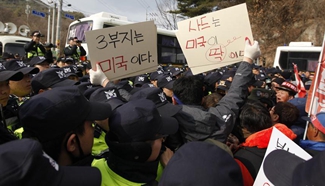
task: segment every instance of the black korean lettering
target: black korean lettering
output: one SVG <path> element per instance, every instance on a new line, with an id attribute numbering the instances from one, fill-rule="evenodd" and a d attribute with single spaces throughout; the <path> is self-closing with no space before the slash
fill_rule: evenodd
<path id="1" fill-rule="evenodd" d="M 109 34 L 110 40 L 112 40 L 108 43 L 112 44 L 113 43 L 115 49 L 116 47 L 116 43 L 120 41 L 118 38 L 118 33 L 117 30 L 115 34 Z"/>
<path id="2" fill-rule="evenodd" d="M 131 28 L 130 33 L 128 32 L 121 32 L 118 34 L 123 35 L 124 35 L 122 40 L 121 43 L 122 43 L 126 40 L 128 40 L 131 44 L 132 46 L 133 44 L 132 34 L 132 30 Z"/>
<path id="3" fill-rule="evenodd" d="M 136 39 L 136 42 L 140 42 L 144 41 L 142 33 L 137 33 L 137 31 L 134 31 L 135 34 L 134 39 Z"/>
<path id="4" fill-rule="evenodd" d="M 97 48 L 99 49 L 103 49 L 107 47 L 108 46 L 108 42 L 105 40 L 105 36 L 104 35 L 101 35 L 97 36 L 96 40 L 100 40 L 98 42 Z"/>

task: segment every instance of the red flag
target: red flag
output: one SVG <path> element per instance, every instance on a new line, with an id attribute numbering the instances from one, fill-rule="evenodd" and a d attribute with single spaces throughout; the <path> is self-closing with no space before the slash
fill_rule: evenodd
<path id="1" fill-rule="evenodd" d="M 297 65 L 293 63 L 295 77 L 297 85 L 298 93 L 298 97 L 300 98 L 304 98 L 306 94 L 306 90 L 302 81 L 300 78 L 298 71 L 298 69 Z"/>
<path id="2" fill-rule="evenodd" d="M 316 115 L 318 112 L 325 111 L 325 33 L 324 35 L 321 53 L 319 57 L 319 61 L 316 71 L 315 69 L 315 74 L 311 85 L 308 93 L 307 100 L 305 108 L 305 110 L 308 114 L 308 116 L 312 115 Z"/>

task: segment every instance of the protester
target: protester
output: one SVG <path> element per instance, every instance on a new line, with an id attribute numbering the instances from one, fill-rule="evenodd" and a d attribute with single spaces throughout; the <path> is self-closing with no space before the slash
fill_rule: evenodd
<path id="1" fill-rule="evenodd" d="M 253 59 L 256 59 L 260 54 L 258 43 L 256 42 L 251 46 L 248 41 L 246 41 L 245 54 L 244 60 L 239 67 L 227 95 L 221 99 L 216 107 L 212 107 L 206 110 L 201 106 L 202 100 L 205 95 L 204 88 L 204 84 L 202 80 L 199 76 L 184 76 L 176 80 L 175 81 L 173 87 L 173 104 L 181 105 L 183 113 L 186 113 L 186 117 L 177 118 L 180 124 L 180 129 L 184 142 L 203 140 L 211 138 L 225 143 L 228 136 L 231 132 L 235 124 L 235 121 L 238 116 L 239 110 L 244 101 L 247 97 L 247 83 L 252 79 L 252 65 Z"/>
<path id="2" fill-rule="evenodd" d="M 240 145 L 240 147 L 234 154 L 235 158 L 242 162 L 250 172 L 251 176 L 255 179 L 262 163 L 270 138 L 272 131 L 272 127 L 274 126 L 292 140 L 296 138 L 296 135 L 285 125 L 281 124 L 277 124 L 273 125 L 269 112 L 264 105 L 257 101 L 248 101 L 242 109 L 240 116 L 240 123 L 243 128 L 243 132 L 246 139 L 244 143 Z"/>
<path id="3" fill-rule="evenodd" d="M 321 152 L 321 151 L 325 151 L 325 112 L 320 112 L 314 116 L 308 117 L 303 117 L 305 120 L 309 122 L 308 125 L 307 132 L 306 137 L 307 135 L 308 140 L 300 140 L 300 146 L 313 156 Z"/>
<path id="4" fill-rule="evenodd" d="M 270 113 L 273 124 L 280 123 L 284 124 L 289 128 L 296 122 L 299 117 L 299 112 L 298 108 L 294 105 L 288 102 L 278 102 L 270 111 Z"/>
<path id="5" fill-rule="evenodd" d="M 277 89 L 276 94 L 276 102 L 286 102 L 294 98 L 298 91 L 297 87 L 293 84 L 289 82 L 285 81 L 280 86 L 275 89 Z"/>

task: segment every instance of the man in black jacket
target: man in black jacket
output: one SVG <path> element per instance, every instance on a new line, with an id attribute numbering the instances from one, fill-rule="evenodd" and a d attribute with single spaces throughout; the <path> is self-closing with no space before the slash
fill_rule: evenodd
<path id="1" fill-rule="evenodd" d="M 41 44 L 40 40 L 41 40 L 40 38 L 44 36 L 38 31 L 33 31 L 31 35 L 32 39 L 31 42 L 25 44 L 24 48 L 26 53 L 26 57 L 29 59 L 30 59 L 35 56 L 43 56 L 47 59 L 48 59 L 52 60 L 53 56 L 51 50 L 46 50 L 42 44 Z"/>
<path id="2" fill-rule="evenodd" d="M 77 37 L 70 37 L 69 40 L 69 46 L 65 47 L 64 51 L 65 57 L 72 57 L 77 63 L 79 60 L 80 56 L 84 56 L 86 55 L 86 51 L 85 50 L 81 45 L 81 41 L 79 41 Z"/>

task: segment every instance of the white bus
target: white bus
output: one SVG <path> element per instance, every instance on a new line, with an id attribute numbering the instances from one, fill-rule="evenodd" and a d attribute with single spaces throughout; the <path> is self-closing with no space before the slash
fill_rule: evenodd
<path id="1" fill-rule="evenodd" d="M 305 70 L 313 72 L 316 70 L 321 50 L 322 47 L 318 47 L 314 46 L 312 42 L 292 42 L 287 46 L 281 46 L 277 47 L 273 65 L 275 67 L 279 66 L 278 67 L 283 70 L 289 70 L 293 69 L 293 67 L 292 63 L 293 63 L 297 64 L 299 71 L 305 71 Z"/>
<path id="2" fill-rule="evenodd" d="M 78 37 L 78 40 L 82 40 L 82 45 L 88 54 L 87 40 L 86 42 L 85 33 L 87 31 L 94 30 L 111 27 L 118 26 L 135 23 L 133 22 L 129 22 L 126 17 L 112 14 L 104 12 L 99 12 L 101 13 L 94 14 L 88 17 L 82 18 L 73 22 L 69 25 L 67 37 L 66 42 L 66 47 L 68 44 L 68 39 L 71 37 Z M 158 63 L 164 66 L 169 64 L 176 65 L 185 65 L 186 61 L 185 57 L 182 51 L 175 34 L 175 31 L 157 28 L 157 32 L 158 36 L 157 37 L 158 59 Z"/>

